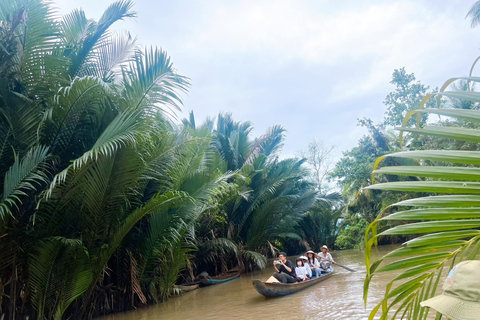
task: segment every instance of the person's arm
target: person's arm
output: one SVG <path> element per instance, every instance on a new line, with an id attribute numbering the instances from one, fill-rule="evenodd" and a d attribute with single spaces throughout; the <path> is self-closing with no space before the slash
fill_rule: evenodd
<path id="1" fill-rule="evenodd" d="M 273 262 L 274 268 L 278 274 L 279 271 L 276 265 L 275 261 Z"/>
<path id="2" fill-rule="evenodd" d="M 286 264 L 282 262 L 282 267 L 283 265 L 285 269 L 290 273 L 292 273 L 292 267 L 290 267 Z"/>
<path id="3" fill-rule="evenodd" d="M 333 259 L 332 255 L 329 253 L 331 262 L 334 264 L 336 264 L 336 263 Z"/>

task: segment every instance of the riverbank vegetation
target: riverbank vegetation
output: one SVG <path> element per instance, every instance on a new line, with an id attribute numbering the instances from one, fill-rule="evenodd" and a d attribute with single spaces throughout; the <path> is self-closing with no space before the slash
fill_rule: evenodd
<path id="1" fill-rule="evenodd" d="M 351 149 L 343 152 L 343 156 L 339 160 L 329 175 L 330 179 L 335 179 L 340 187 L 347 206 L 338 230 L 335 246 L 340 249 L 364 248 L 363 240 L 367 225 L 376 219 L 379 213 L 393 203 L 410 198 L 415 195 L 387 191 L 381 192 L 377 190 L 364 188 L 372 184 L 371 175 L 372 169 L 376 159 L 387 154 L 402 150 L 399 134 L 393 130 L 393 126 L 401 125 L 403 117 L 409 112 L 420 105 L 423 96 L 432 92 L 430 88 L 418 81 L 413 73 L 408 73 L 404 68 L 393 70 L 391 83 L 396 88 L 386 96 L 384 103 L 386 108 L 382 122 L 376 124 L 370 119 L 366 118 L 358 119 L 358 125 L 368 129 L 368 134 L 359 139 L 358 145 Z M 405 143 L 412 149 L 422 150 L 430 147 L 436 143 L 419 135 L 411 135 Z M 383 182 L 392 181 L 406 181 L 416 178 L 406 177 L 398 177 L 394 175 L 382 175 Z M 387 158 L 386 162 L 390 165 L 406 165 L 410 164 L 408 159 Z M 394 236 L 382 238 L 382 243 L 396 243 L 401 240 Z M 420 120 L 423 125 L 427 118 L 423 115 Z M 428 106 L 432 106 L 432 102 L 428 101 Z M 410 119 L 409 124 L 413 123 Z"/>
<path id="2" fill-rule="evenodd" d="M 386 318 L 390 310 L 395 310 L 394 319 L 397 314 L 404 314 L 409 319 L 424 319 L 429 309 L 419 307 L 419 302 L 431 297 L 435 294 L 442 272 L 451 268 L 457 263 L 463 260 L 476 258 L 480 249 L 479 216 L 478 176 L 476 167 L 479 163 L 478 132 L 480 118 L 477 103 L 480 99 L 480 94 L 472 90 L 462 91 L 449 91 L 452 82 L 466 80 L 470 89 L 480 78 L 468 76 L 448 80 L 438 93 L 427 95 L 418 109 L 411 112 L 405 117 L 400 131 L 404 134 L 413 133 L 436 139 L 444 147 L 436 149 L 401 151 L 388 154 L 378 158 L 375 163 L 372 178 L 375 183 L 365 188 L 369 190 L 382 191 L 398 191 L 414 196 L 394 203 L 383 209 L 367 229 L 365 237 L 366 249 L 367 277 L 365 287 L 365 300 L 368 292 L 368 286 L 373 276 L 379 273 L 406 269 L 390 282 L 385 293 L 384 299 L 372 312 L 372 318 L 382 306 L 381 314 Z M 407 237 L 408 241 L 404 242 L 403 246 L 376 261 L 371 261 L 371 249 L 381 238 L 390 236 Z M 425 114 L 447 116 L 448 120 L 432 124 L 428 123 L 422 126 L 408 126 L 408 120 Z M 445 98 L 445 107 L 424 108 L 426 100 L 436 98 L 438 102 Z M 387 159 L 408 159 L 409 165 L 390 165 Z M 392 175 L 396 177 L 411 177 L 411 179 L 394 181 L 384 179 L 383 175 Z M 447 148 L 445 141 L 449 142 Z"/>
<path id="3" fill-rule="evenodd" d="M 322 195 L 317 191 L 301 158 L 278 159 L 278 155 L 286 132 L 281 126 L 274 126 L 257 138 L 251 137 L 252 123 L 235 121 L 230 114 L 223 114 L 199 124 L 193 113 L 181 123 L 175 121 L 175 114 L 182 106 L 181 95 L 189 89 L 189 79 L 177 73 L 167 53 L 156 47 L 141 48 L 132 35 L 112 33 L 109 28 L 118 21 L 134 17 L 131 1 L 121 0 L 111 4 L 98 21 L 89 20 L 80 8 L 58 19 L 50 4 L 39 0 L 1 1 L 0 17 L 0 189 L 0 313 L 9 319 L 36 319 L 89 318 L 163 300 L 172 294 L 174 283 L 191 281 L 203 270 L 215 275 L 234 267 L 250 270 L 265 267 L 266 259 L 280 249 L 304 249 L 302 236 L 310 238 L 311 234 L 301 234 L 299 224 L 316 221 L 315 212 L 329 209 L 336 215 L 338 197 Z M 311 244 L 317 251 L 325 238 Z"/>
<path id="4" fill-rule="evenodd" d="M 219 274 L 235 267 L 247 271 L 266 267 L 266 259 L 281 250 L 296 254 L 310 248 L 318 252 L 323 243 L 340 249 L 366 247 L 368 274 L 365 290 L 375 273 L 413 266 L 391 283 L 412 276 L 413 280 L 386 292 L 385 301 L 404 291 L 392 304 L 383 304 L 384 313 L 401 301 L 399 310 L 421 315 L 426 311 L 418 308 L 418 300 L 434 293 L 438 274 L 453 261 L 473 257 L 480 248 L 476 211 L 463 205 L 475 206 L 477 190 L 478 97 L 473 84 L 480 79 L 472 76 L 450 80 L 440 89 L 430 89 L 402 68 L 394 71 L 391 82 L 396 88 L 385 99 L 386 112 L 383 122 L 375 125 L 371 119 L 358 120 L 369 132 L 331 168 L 331 147 L 314 142 L 297 158 L 279 158 L 286 131 L 279 125 L 254 138 L 250 122 L 237 122 L 231 114 L 222 113 L 201 122 L 192 111 L 185 120 L 176 119 L 191 81 L 178 73 L 166 52 L 156 47 L 142 48 L 130 34 L 111 32 L 111 25 L 136 16 L 130 0 L 120 0 L 109 6 L 97 22 L 88 18 L 80 8 L 60 18 L 46 1 L 35 0 L 0 1 L 0 314 L 9 319 L 86 319 L 165 300 L 174 293 L 174 284 L 193 282 L 200 273 Z M 385 257 L 402 257 L 413 254 L 421 255 L 391 264 L 369 263 L 373 244 L 396 243 L 408 240 L 407 245 Z M 328 192 L 327 179 L 341 187 L 341 193 Z M 436 123 L 427 118 L 432 114 L 446 116 Z M 400 125 L 402 134 L 389 129 Z M 437 196 L 442 193 L 459 195 Z"/>
<path id="5" fill-rule="evenodd" d="M 480 82 L 480 78 L 472 75 L 477 60 L 473 64 L 469 76 L 450 78 L 436 92 L 425 95 L 418 106 L 406 114 L 399 128 L 401 145 L 411 145 L 408 151 L 401 150 L 378 157 L 373 168 L 372 185 L 366 187 L 368 191 L 395 192 L 412 197 L 401 199 L 382 209 L 380 213 L 368 227 L 365 235 L 367 275 L 364 288 L 364 299 L 367 300 L 369 287 L 373 277 L 384 272 L 396 271 L 396 275 L 387 285 L 383 299 L 371 312 L 369 320 L 380 314 L 382 319 L 406 318 L 414 320 L 427 318 L 429 308 L 419 306 L 421 302 L 438 294 L 441 277 L 458 263 L 465 260 L 478 259 L 480 247 L 480 207 L 478 166 L 480 157 L 479 139 L 480 117 L 478 109 L 480 94 L 475 91 L 475 85 Z M 402 246 L 376 261 L 372 261 L 372 250 L 379 240 L 391 236 L 407 237 L 408 241 L 403 242 Z M 480 13 L 480 2 L 476 2 L 468 14 L 472 20 L 472 26 L 477 26 Z M 442 116 L 444 120 L 436 122 L 427 121 L 427 116 Z M 426 148 L 415 148 L 421 141 Z M 387 179 L 390 175 L 399 180 Z M 392 160 L 401 162 L 393 165 Z"/>

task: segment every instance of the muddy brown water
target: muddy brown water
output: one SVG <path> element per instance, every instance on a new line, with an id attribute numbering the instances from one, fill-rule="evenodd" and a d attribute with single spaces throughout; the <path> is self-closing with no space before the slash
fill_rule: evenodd
<path id="1" fill-rule="evenodd" d="M 252 279 L 267 279 L 274 271 L 270 261 L 266 269 L 255 273 L 245 274 L 234 280 L 213 286 L 206 287 L 171 298 L 167 302 L 101 318 L 103 320 L 146 320 L 173 319 L 177 320 L 190 319 L 317 319 L 344 320 L 361 320 L 368 319 L 369 313 L 383 295 L 386 284 L 391 278 L 393 274 L 386 274 L 375 277 L 370 287 L 367 309 L 364 308 L 363 295 L 363 285 L 365 274 L 364 252 L 360 250 L 346 250 L 342 251 L 333 251 L 332 255 L 336 261 L 358 271 L 353 273 L 339 267 L 335 267 L 335 274 L 329 279 L 290 296 L 274 298 L 267 298 L 259 294 L 252 285 Z M 389 246 L 379 247 L 375 255 L 381 256 L 396 247 Z"/>

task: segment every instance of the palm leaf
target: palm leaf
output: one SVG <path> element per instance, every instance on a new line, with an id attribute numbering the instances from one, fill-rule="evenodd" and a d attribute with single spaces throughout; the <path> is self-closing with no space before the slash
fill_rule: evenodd
<path id="1" fill-rule="evenodd" d="M 420 302 L 435 295 L 441 275 L 459 261 L 467 259 L 477 259 L 480 248 L 480 211 L 477 207 L 480 203 L 480 198 L 477 191 L 478 183 L 478 168 L 471 166 L 480 164 L 478 151 L 442 150 L 420 150 L 395 153 L 377 159 L 372 176 L 386 174 L 420 177 L 414 181 L 402 181 L 370 185 L 367 189 L 415 192 L 422 196 L 396 203 L 385 209 L 368 228 L 365 236 L 367 272 L 364 289 L 364 297 L 366 302 L 369 287 L 374 276 L 379 273 L 394 271 L 401 272 L 388 283 L 383 299 L 371 312 L 369 319 L 373 319 L 380 312 L 382 319 L 394 319 L 396 315 L 402 314 L 413 320 L 427 318 L 428 309 L 420 306 Z M 406 128 L 407 118 L 399 130 L 444 138 L 478 142 L 479 130 L 456 127 L 428 126 L 421 128 Z M 381 237 L 390 235 L 405 236 L 411 238 L 398 249 L 371 263 L 371 250 Z M 479 112 L 475 110 L 438 109 L 421 109 L 409 113 L 406 118 L 420 112 L 443 115 L 477 123 L 480 119 Z M 408 158 L 417 160 L 419 165 L 377 168 L 386 157 Z M 442 92 L 437 95 L 476 102 L 480 100 L 480 94 L 475 92 Z M 397 221 L 396 226 L 388 228 L 383 227 L 385 221 Z M 429 95 L 422 102 L 422 108 L 428 99 L 436 95 Z M 426 160 L 431 160 L 433 165 L 425 166 Z M 395 213 L 397 207 L 408 207 Z M 431 196 L 424 196 L 430 193 L 436 194 Z M 444 166 L 445 162 L 453 165 Z"/>
<path id="2" fill-rule="evenodd" d="M 103 115 L 105 106 L 104 101 L 106 93 L 111 93 L 110 88 L 102 81 L 94 77 L 74 78 L 68 87 L 60 88 L 57 94 L 54 98 L 50 108 L 46 110 L 42 130 L 42 140 L 51 144 L 53 153 L 59 155 L 66 149 L 71 146 L 73 138 L 77 134 L 79 126 L 85 126 L 86 124 L 83 120 L 87 119 L 93 114 Z"/>
<path id="3" fill-rule="evenodd" d="M 179 192 L 171 192 L 164 194 L 160 194 L 152 198 L 144 205 L 133 212 L 123 221 L 121 225 L 111 237 L 107 244 L 103 246 L 98 259 L 93 266 L 93 270 L 94 280 L 85 298 L 88 300 L 93 292 L 94 287 L 99 279 L 103 270 L 107 263 L 123 241 L 126 236 L 135 225 L 144 217 L 152 214 L 164 212 L 167 208 L 176 206 L 179 202 L 190 201 L 190 198 L 185 193 Z"/>
<path id="4" fill-rule="evenodd" d="M 121 74 L 121 65 L 130 62 L 133 58 L 136 46 L 136 39 L 131 37 L 129 33 L 122 35 L 116 34 L 107 44 L 98 49 L 96 53 L 95 63 L 91 63 L 88 69 L 85 68 L 84 72 L 95 76 L 107 82 L 113 82 L 117 74 Z"/>
<path id="5" fill-rule="evenodd" d="M 98 49 L 109 43 L 105 39 L 108 34 L 106 34 L 111 25 L 120 20 L 127 18 L 131 18 L 136 16 L 136 13 L 131 11 L 133 4 L 133 2 L 129 0 L 120 0 L 111 4 L 105 11 L 99 20 L 94 26 L 90 32 L 87 32 L 87 35 L 83 37 L 83 40 L 77 54 L 73 57 L 71 65 L 69 69 L 69 75 L 74 76 L 85 74 L 86 72 L 82 71 L 82 67 L 88 69 L 88 65 L 95 62 L 97 57 L 95 49 Z"/>
<path id="6" fill-rule="evenodd" d="M 480 1 L 478 1 L 474 3 L 471 8 L 467 14 L 466 18 L 470 18 L 471 20 L 471 26 L 472 28 L 477 26 L 480 22 Z"/>
<path id="7" fill-rule="evenodd" d="M 13 216 L 13 210 L 15 207 L 17 210 L 22 203 L 22 198 L 28 195 L 28 192 L 36 190 L 40 186 L 49 182 L 49 179 L 47 175 L 47 166 L 45 162 L 48 155 L 48 147 L 43 146 L 39 146 L 31 149 L 22 159 L 16 158 L 15 161 L 6 174 L 4 180 L 3 189 L 3 193 L 0 204 L 0 219 L 3 220 L 8 216 Z"/>
<path id="8" fill-rule="evenodd" d="M 173 66 L 166 52 L 157 48 L 150 48 L 142 52 L 137 50 L 132 61 L 129 64 L 129 69 L 123 69 L 123 85 L 125 89 L 124 95 L 128 102 L 128 106 L 137 109 L 141 108 L 150 109 L 156 109 L 162 111 L 167 112 L 170 110 L 162 109 L 163 106 L 176 110 L 180 110 L 182 100 L 177 91 L 184 92 L 188 89 L 189 83 L 187 78 L 179 75 L 174 71 Z"/>
<path id="9" fill-rule="evenodd" d="M 15 10 L 24 10 L 28 18 L 17 28 L 16 33 L 21 40 L 21 51 L 19 55 L 19 66 L 22 77 L 22 82 L 30 89 L 37 90 L 39 89 L 34 87 L 44 87 L 50 85 L 44 81 L 49 79 L 44 77 L 46 66 L 55 70 L 58 61 L 50 58 L 50 54 L 54 49 L 58 34 L 58 28 L 55 20 L 55 15 L 49 4 L 38 0 L 33 1 L 19 1 L 11 2 L 12 6 L 4 14 L 14 15 Z"/>
<path id="10" fill-rule="evenodd" d="M 141 136 L 145 134 L 141 129 L 142 123 L 140 120 L 143 117 L 142 112 L 138 111 L 125 111 L 116 117 L 99 137 L 91 149 L 86 152 L 80 157 L 74 160 L 72 164 L 54 177 L 46 194 L 48 199 L 57 185 L 65 182 L 70 171 L 74 171 L 81 167 L 91 160 L 95 160 L 100 156 L 111 156 L 121 147 L 128 144 L 134 144 Z"/>
<path id="11" fill-rule="evenodd" d="M 33 302 L 37 310 L 39 319 L 62 319 L 63 314 L 70 304 L 78 297 L 85 292 L 91 283 L 92 279 L 92 274 L 87 256 L 85 250 L 80 241 L 72 239 L 66 239 L 57 237 L 44 240 L 39 242 L 31 255 L 30 264 L 32 294 Z"/>
<path id="12" fill-rule="evenodd" d="M 255 251 L 243 250 L 239 250 L 238 252 L 238 256 L 237 260 L 239 261 L 241 267 L 245 270 L 265 269 L 265 268 L 267 264 L 267 260 L 265 256 Z"/>

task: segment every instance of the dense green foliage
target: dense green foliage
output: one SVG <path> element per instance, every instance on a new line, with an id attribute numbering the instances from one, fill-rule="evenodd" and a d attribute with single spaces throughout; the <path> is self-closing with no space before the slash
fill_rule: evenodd
<path id="1" fill-rule="evenodd" d="M 344 218 L 339 227 L 339 232 L 337 236 L 335 241 L 335 245 L 340 249 L 360 249 L 364 247 L 363 241 L 358 241 L 364 236 L 366 228 L 368 227 L 368 222 L 358 214 L 354 213 L 350 213 Z"/>
<path id="2" fill-rule="evenodd" d="M 120 0 L 110 5 L 97 22 L 87 18 L 81 8 L 59 18 L 47 2 L 40 0 L 0 1 L 0 319 L 85 319 L 161 301 L 172 295 L 174 283 L 194 281 L 203 270 L 214 275 L 236 267 L 247 271 L 266 267 L 266 258 L 283 249 L 295 254 L 308 248 L 318 251 L 322 244 L 344 248 L 359 248 L 365 238 L 368 273 L 365 289 L 375 273 L 410 267 L 387 288 L 383 305 L 383 315 L 400 302 L 399 310 L 418 320 L 427 310 L 418 308 L 418 302 L 434 292 L 439 274 L 456 259 L 474 258 L 480 248 L 479 219 L 477 209 L 479 120 L 477 104 L 480 99 L 472 84 L 480 79 L 471 76 L 457 81 L 452 92 L 443 91 L 453 82 L 449 80 L 433 100 L 428 88 L 403 69 L 395 70 L 391 81 L 395 88 L 384 101 L 387 109 L 383 123 L 376 125 L 368 118 L 358 121 L 370 131 L 353 149 L 345 152 L 329 177 L 338 181 L 344 194 L 325 194 L 322 150 L 311 152 L 321 160 L 279 157 L 286 130 L 276 125 L 257 138 L 252 137 L 252 123 L 235 121 L 230 114 L 221 114 L 198 125 L 193 113 L 178 125 L 173 116 L 182 108 L 182 94 L 189 90 L 189 79 L 177 73 L 167 53 L 158 47 L 140 48 L 129 34 L 116 34 L 108 30 L 116 22 L 136 16 L 130 0 Z M 401 241 L 412 239 L 383 259 L 370 264 L 370 248 L 377 243 Z M 448 117 L 436 123 L 426 121 L 429 113 Z M 403 138 L 385 128 L 402 124 Z M 478 5 L 471 13 L 472 24 L 478 24 Z M 391 290 L 396 281 L 411 277 L 410 281 Z M 389 263 L 387 258 L 410 256 L 414 257 Z M 413 151 L 401 153 L 402 142 Z M 380 158 L 382 167 L 370 174 Z M 442 193 L 459 195 L 437 196 Z"/>
<path id="3" fill-rule="evenodd" d="M 347 203 L 346 212 L 343 216 L 344 220 L 338 227 L 338 236 L 335 246 L 342 249 L 363 248 L 363 236 L 367 225 L 375 219 L 382 210 L 395 211 L 388 206 L 395 202 L 407 199 L 413 195 L 388 192 L 380 192 L 376 190 L 369 190 L 363 189 L 372 184 L 371 176 L 372 168 L 377 158 L 393 152 L 401 150 L 399 142 L 399 136 L 391 130 L 386 130 L 392 125 L 399 125 L 406 114 L 420 104 L 423 96 L 427 93 L 428 87 L 417 81 L 414 75 L 406 72 L 404 68 L 394 70 L 391 83 L 395 86 L 394 90 L 388 94 L 384 102 L 387 108 L 382 123 L 375 125 L 371 119 L 359 119 L 357 124 L 368 129 L 368 134 L 359 139 L 358 145 L 351 149 L 343 152 L 343 155 L 336 164 L 334 169 L 329 175 L 331 179 L 335 179 L 342 190 L 343 195 Z M 438 145 L 438 141 L 432 141 L 417 135 L 408 136 L 407 144 L 412 148 L 425 149 L 432 145 Z M 385 175 L 381 177 L 383 182 L 416 179 L 411 177 L 398 177 L 394 175 Z M 407 159 L 387 159 L 388 165 L 406 165 L 411 162 Z M 383 239 L 384 243 L 398 242 L 398 238 L 393 236 L 387 239 Z M 427 117 L 420 117 L 421 123 L 425 123 Z M 445 145 L 451 143 L 444 141 Z"/>
<path id="4" fill-rule="evenodd" d="M 480 247 L 480 200 L 478 189 L 480 157 L 479 141 L 480 114 L 478 110 L 480 94 L 473 89 L 480 78 L 470 76 L 449 79 L 437 93 L 426 95 L 417 109 L 407 113 L 399 129 L 403 140 L 417 142 L 410 144 L 410 150 L 391 153 L 377 159 L 373 168 L 372 185 L 367 189 L 410 194 L 412 198 L 394 203 L 380 212 L 378 216 L 368 227 L 365 234 L 367 274 L 364 287 L 364 300 L 368 299 L 368 291 L 373 277 L 380 273 L 394 271 L 395 275 L 386 287 L 384 297 L 371 313 L 369 319 L 373 319 L 380 313 L 382 319 L 397 319 L 397 316 L 413 320 L 426 319 L 430 310 L 426 307 L 421 307 L 420 303 L 438 293 L 442 276 L 460 261 L 478 259 Z M 381 239 L 392 235 L 409 238 L 401 246 L 376 261 L 372 261 L 372 247 L 378 244 Z M 472 18 L 472 26 L 477 26 L 480 13 L 480 1 L 477 1 L 466 16 Z M 436 123 L 422 122 L 421 119 L 428 115 L 444 116 L 448 119 Z M 410 177 L 410 181 L 385 182 L 383 177 L 392 175 L 399 177 Z M 411 161 L 408 165 L 393 165 L 387 162 L 392 159 Z M 408 125 L 413 118 L 417 119 L 415 127 Z M 436 311 L 436 319 L 441 318 L 441 314 Z"/>
<path id="5" fill-rule="evenodd" d="M 365 284 L 365 300 L 372 277 L 381 272 L 404 270 L 388 284 L 383 301 L 371 312 L 370 320 L 380 311 L 383 319 L 395 319 L 396 315 L 403 315 L 410 319 L 424 319 L 429 309 L 420 307 L 419 303 L 435 294 L 442 272 L 462 260 L 475 259 L 480 248 L 480 234 L 478 229 L 480 218 L 478 203 L 478 169 L 480 154 L 475 148 L 479 141 L 477 128 L 471 128 L 472 123 L 479 123 L 480 117 L 476 104 L 468 103 L 473 109 L 465 109 L 461 102 L 457 108 L 425 108 L 422 103 L 419 109 L 407 115 L 400 130 L 404 133 L 414 133 L 458 141 L 450 144 L 450 148 L 433 150 L 416 150 L 392 153 L 379 158 L 374 167 L 374 175 L 380 178 L 377 183 L 368 187 L 369 190 L 383 190 L 407 192 L 417 196 L 410 199 L 393 203 L 391 207 L 398 208 L 393 214 L 391 210 L 383 210 L 368 228 L 365 236 L 366 248 L 367 276 Z M 401 247 L 376 261 L 371 262 L 371 247 L 377 244 L 382 237 L 393 236 L 408 236 L 410 240 L 403 243 Z M 423 114 L 442 115 L 454 118 L 456 125 L 451 127 L 451 120 L 434 126 L 410 127 L 406 126 L 409 117 Z M 453 107 L 460 100 L 474 102 L 480 101 L 480 94 L 473 91 L 444 91 L 456 78 L 445 84 L 439 92 L 431 97 L 454 98 L 449 105 Z M 395 175 L 401 177 L 416 177 L 410 181 L 384 182 L 380 179 L 383 175 Z M 402 159 L 410 159 L 411 165 L 392 166 L 384 161 L 391 158 Z M 464 148 L 472 148 L 475 150 L 456 150 L 459 141 Z M 480 78 L 472 77 L 463 77 L 469 81 L 479 82 Z M 384 227 L 391 221 L 397 222 L 395 227 Z M 461 143 L 465 141 L 475 143 L 475 145 Z"/>
<path id="6" fill-rule="evenodd" d="M 395 85 L 395 90 L 388 94 L 384 102 L 387 108 L 384 119 L 383 124 L 387 126 L 400 126 L 407 113 L 416 109 L 419 105 L 422 98 L 427 94 L 429 94 L 429 87 L 417 81 L 413 73 L 409 75 L 404 68 L 394 70 L 392 77 L 391 84 Z M 421 124 L 424 124 L 426 120 L 426 116 L 422 116 L 421 120 Z M 410 120 L 409 125 L 413 124 L 413 119 Z"/>
<path id="7" fill-rule="evenodd" d="M 330 247 L 334 247 L 338 231 L 338 224 L 345 207 L 343 203 L 343 199 L 339 193 L 331 193 L 317 199 L 306 213 L 298 225 L 299 233 L 303 234 L 303 241 L 306 248 L 319 252 L 322 245 L 326 244 Z"/>
<path id="8" fill-rule="evenodd" d="M 247 270 L 265 267 L 266 255 L 285 247 L 304 248 L 299 225 L 314 202 L 323 201 L 307 178 L 309 174 L 302 159 L 277 159 L 284 137 L 284 129 L 276 125 L 256 139 L 251 137 L 252 124 L 235 122 L 229 114 L 219 114 L 216 120 L 197 125 L 193 113 L 179 125 L 171 121 L 172 115 L 182 106 L 181 94 L 189 88 L 189 79 L 177 74 L 167 54 L 159 48 L 140 48 L 129 34 L 115 35 L 108 30 L 115 22 L 135 16 L 130 0 L 114 2 L 97 21 L 87 19 L 83 10 L 76 10 L 59 19 L 47 3 L 39 0 L 0 1 L 0 206 L 0 313 L 9 319 L 36 319 L 88 318 L 166 299 L 171 294 L 174 283 L 193 280 L 201 271 L 216 273 L 238 266 Z"/>

